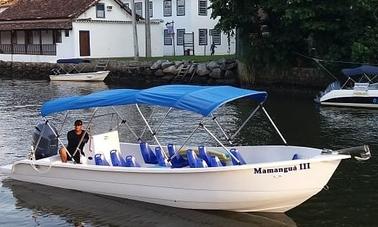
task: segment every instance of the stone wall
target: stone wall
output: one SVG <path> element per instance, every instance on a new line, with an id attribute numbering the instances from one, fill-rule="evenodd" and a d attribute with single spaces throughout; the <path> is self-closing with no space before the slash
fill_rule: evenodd
<path id="1" fill-rule="evenodd" d="M 232 85 L 237 84 L 238 80 L 237 73 L 236 75 L 237 64 L 235 60 L 219 59 L 221 60 L 204 63 L 195 63 L 188 61 L 177 61 L 159 60 L 149 65 L 135 67 L 135 71 L 129 67 L 132 72 L 127 74 L 116 71 L 117 66 L 112 72 L 112 80 L 119 83 L 129 83 L 129 78 L 133 77 L 133 81 L 138 80 L 138 77 L 143 78 L 142 80 L 150 84 L 182 83 L 201 84 L 227 84 Z"/>
<path id="2" fill-rule="evenodd" d="M 238 73 L 240 68 L 238 62 L 232 59 L 219 59 L 221 60 L 204 63 L 195 63 L 188 61 L 175 61 L 159 60 L 155 62 L 121 61 L 112 61 L 108 63 L 108 68 L 111 72 L 104 82 L 111 84 L 129 86 L 148 86 L 173 83 L 192 84 L 203 84 L 220 85 L 224 84 L 241 86 L 270 86 L 272 85 L 285 86 L 323 88 L 330 82 L 330 78 L 320 71 L 312 68 L 294 68 L 289 71 L 278 71 L 280 72 L 268 71 L 250 78 L 249 83 L 243 84 L 239 79 Z M 57 68 L 58 64 L 46 63 L 36 63 L 8 62 L 0 61 L 0 79 L 19 79 L 48 80 L 52 69 Z M 65 65 L 64 69 L 69 70 L 75 67 L 84 72 L 95 71 L 95 62 L 77 65 Z M 178 76 L 178 72 L 188 66 L 188 70 L 185 76 Z"/>

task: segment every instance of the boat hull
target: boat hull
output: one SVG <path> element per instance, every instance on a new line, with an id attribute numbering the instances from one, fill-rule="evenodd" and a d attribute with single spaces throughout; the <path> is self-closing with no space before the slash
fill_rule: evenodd
<path id="1" fill-rule="evenodd" d="M 106 78 L 110 71 L 99 71 L 95 72 L 81 73 L 69 74 L 49 75 L 51 81 L 83 81 L 87 82 L 91 81 L 95 81 L 99 82 L 104 80 Z"/>
<path id="2" fill-rule="evenodd" d="M 324 95 L 320 98 L 320 105 L 337 106 L 351 107 L 368 108 L 378 108 L 378 90 L 369 90 L 365 92 L 357 92 L 353 90 L 350 90 L 343 89 L 339 90 L 333 90 Z"/>
<path id="3" fill-rule="evenodd" d="M 37 165 L 31 165 L 33 161 L 25 160 L 17 162 L 11 167 L 1 169 L 11 177 L 17 180 L 63 188 L 130 199 L 181 208 L 215 210 L 227 210 L 241 212 L 285 212 L 299 205 L 320 191 L 329 180 L 342 159 L 351 157 L 346 155 L 319 155 L 320 158 L 304 160 L 298 160 L 224 167 L 195 169 L 191 168 L 170 169 L 166 168 L 136 168 L 114 167 L 70 164 L 53 161 L 39 160 Z"/>

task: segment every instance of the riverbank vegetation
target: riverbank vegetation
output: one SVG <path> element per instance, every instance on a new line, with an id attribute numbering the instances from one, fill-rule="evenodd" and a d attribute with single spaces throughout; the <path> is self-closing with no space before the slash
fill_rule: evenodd
<path id="1" fill-rule="evenodd" d="M 287 0 L 283 1 L 271 0 L 260 1 L 254 0 L 211 0 L 212 18 L 220 17 L 217 28 L 232 35 L 237 35 L 237 57 L 248 65 L 251 72 L 256 74 L 261 72 L 279 70 L 311 64 L 311 61 L 307 61 L 302 55 L 333 61 L 375 63 L 378 59 L 378 15 L 377 1 L 361 0 L 345 0 L 323 1 L 301 0 Z"/>

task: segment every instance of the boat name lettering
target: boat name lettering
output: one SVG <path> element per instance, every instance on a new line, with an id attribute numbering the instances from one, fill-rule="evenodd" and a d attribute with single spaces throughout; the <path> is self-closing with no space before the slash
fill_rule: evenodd
<path id="1" fill-rule="evenodd" d="M 280 173 L 286 173 L 301 170 L 305 170 L 310 169 L 310 163 L 302 163 L 298 165 L 299 166 L 295 165 L 290 167 L 282 167 L 264 168 L 254 168 L 254 174 L 263 174 Z"/>

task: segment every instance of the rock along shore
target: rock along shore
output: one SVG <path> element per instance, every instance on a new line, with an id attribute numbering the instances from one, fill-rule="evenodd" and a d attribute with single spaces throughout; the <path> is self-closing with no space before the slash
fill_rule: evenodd
<path id="1" fill-rule="evenodd" d="M 309 68 L 294 68 L 289 71 L 278 72 L 266 72 L 261 75 L 256 75 L 251 81 L 252 84 L 242 84 L 239 76 L 241 65 L 237 60 L 231 59 L 218 59 L 220 60 L 203 63 L 196 63 L 189 61 L 177 61 L 159 60 L 155 62 L 123 61 L 110 60 L 106 69 L 111 71 L 105 82 L 109 84 L 121 85 L 134 87 L 139 86 L 155 85 L 175 83 L 178 84 L 194 84 L 252 86 L 267 86 L 276 85 L 280 86 L 324 88 L 331 80 L 317 69 Z M 42 80 L 49 80 L 49 76 L 54 68 L 59 68 L 59 64 L 49 63 L 6 62 L 0 60 L 0 79 L 19 79 Z M 73 67 L 82 72 L 87 72 L 96 71 L 96 59 L 91 63 L 85 63 L 77 65 L 65 64 L 61 72 L 73 70 Z"/>

